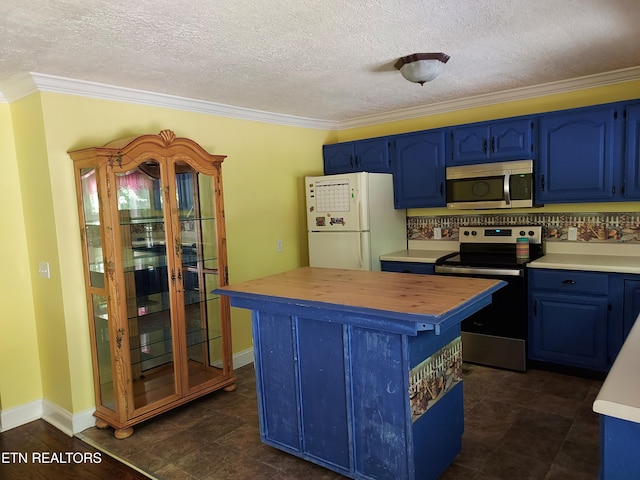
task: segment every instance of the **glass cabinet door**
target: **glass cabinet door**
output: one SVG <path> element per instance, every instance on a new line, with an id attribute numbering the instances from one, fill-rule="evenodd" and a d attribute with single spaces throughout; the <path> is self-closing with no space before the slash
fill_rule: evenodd
<path id="1" fill-rule="evenodd" d="M 160 164 L 155 160 L 149 160 L 132 170 L 116 174 L 117 199 L 120 227 L 122 259 L 125 283 L 126 305 L 131 365 L 131 372 L 134 408 L 138 409 L 176 394 L 175 350 L 174 346 L 175 330 L 172 323 L 169 290 L 169 272 L 167 258 L 167 227 L 165 223 Z"/>
<path id="2" fill-rule="evenodd" d="M 96 362 L 96 386 L 99 391 L 100 404 L 111 410 L 115 410 L 114 382 L 112 364 L 111 345 L 109 333 L 107 298 L 105 287 L 105 277 L 104 255 L 101 232 L 100 204 L 98 194 L 98 174 L 96 168 L 82 168 L 79 173 L 80 177 L 82 208 L 84 246 L 87 258 L 88 278 L 90 293 L 90 312 L 92 320 L 92 329 L 94 337 Z"/>
<path id="3" fill-rule="evenodd" d="M 218 236 L 215 209 L 215 197 L 213 178 L 197 171 L 184 162 L 176 162 L 176 199 L 179 215 L 179 240 L 181 249 L 184 314 L 185 318 L 187 362 L 187 388 L 192 389 L 218 378 L 224 373 L 223 363 L 222 328 L 220 297 L 209 293 L 220 284 L 220 276 L 225 273 L 219 271 L 217 242 Z"/>

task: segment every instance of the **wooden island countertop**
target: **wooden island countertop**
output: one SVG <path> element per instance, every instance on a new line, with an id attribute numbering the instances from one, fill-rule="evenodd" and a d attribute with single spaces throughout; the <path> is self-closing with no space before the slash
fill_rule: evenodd
<path id="1" fill-rule="evenodd" d="M 389 320 L 397 320 L 401 322 L 397 327 L 408 333 L 407 328 L 413 331 L 434 330 L 437 335 L 440 330 L 460 321 L 474 311 L 490 303 L 492 293 L 502 287 L 505 281 L 448 276 L 416 275 L 401 273 L 306 267 L 294 270 L 218 288 L 214 292 L 229 296 L 233 306 L 252 308 L 244 302 L 268 302 L 288 308 L 320 308 L 326 310 L 339 310 L 347 314 L 363 315 L 371 320 L 382 317 Z"/>

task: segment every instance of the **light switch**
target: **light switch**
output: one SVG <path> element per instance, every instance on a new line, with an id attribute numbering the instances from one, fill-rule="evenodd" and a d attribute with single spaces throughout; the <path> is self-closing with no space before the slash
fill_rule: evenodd
<path id="1" fill-rule="evenodd" d="M 577 227 L 569 227 L 568 230 L 568 240 L 571 241 L 577 241 Z"/>
<path id="2" fill-rule="evenodd" d="M 283 250 L 283 241 L 281 240 L 277 240 L 276 244 L 276 248 L 277 252 L 282 252 Z"/>
<path id="3" fill-rule="evenodd" d="M 436 239 L 441 239 L 441 227 L 434 227 L 433 230 L 433 238 Z"/>
<path id="4" fill-rule="evenodd" d="M 50 271 L 49 262 L 39 262 L 38 270 L 39 272 L 40 277 L 48 279 L 50 279 Z"/>

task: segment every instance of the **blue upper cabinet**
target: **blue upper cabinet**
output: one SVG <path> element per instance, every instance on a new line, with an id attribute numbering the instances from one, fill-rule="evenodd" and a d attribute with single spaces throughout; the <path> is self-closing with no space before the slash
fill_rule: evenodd
<path id="1" fill-rule="evenodd" d="M 618 113 L 619 105 L 605 105 L 601 106 L 544 114 L 540 120 L 540 152 L 536 177 L 536 198 L 539 203 L 559 203 L 611 201 L 622 196 L 622 187 L 619 180 L 622 161 L 623 130 Z"/>
<path id="2" fill-rule="evenodd" d="M 632 104 L 627 107 L 626 112 L 626 136 L 625 165 L 624 193 L 625 199 L 640 199 L 640 104 Z"/>
<path id="3" fill-rule="evenodd" d="M 447 206 L 444 190 L 445 147 L 446 135 L 445 129 L 440 129 L 396 136 L 393 140 L 391 148 L 394 168 L 394 195 L 396 208 L 414 208 Z"/>
<path id="4" fill-rule="evenodd" d="M 323 145 L 324 168 L 325 174 L 335 174 L 357 172 L 363 171 L 381 173 L 387 173 L 391 172 L 391 167 L 389 159 L 389 139 L 385 137 L 327 145 Z"/>
<path id="5" fill-rule="evenodd" d="M 533 158 L 534 152 L 534 120 L 530 118 L 520 118 L 474 124 L 456 127 L 452 128 L 452 139 L 453 149 L 449 165 L 461 165 L 494 161 L 518 160 Z"/>

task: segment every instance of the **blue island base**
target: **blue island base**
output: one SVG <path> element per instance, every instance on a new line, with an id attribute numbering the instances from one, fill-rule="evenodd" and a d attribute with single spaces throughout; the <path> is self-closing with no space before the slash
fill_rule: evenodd
<path id="1" fill-rule="evenodd" d="M 260 429 L 263 442 L 354 479 L 422 480 L 437 479 L 460 452 L 463 429 L 463 397 L 461 377 L 462 360 L 459 323 L 436 335 L 434 331 L 423 331 L 413 335 L 358 326 L 358 320 L 350 324 L 315 318 L 253 310 L 253 329 Z"/>

